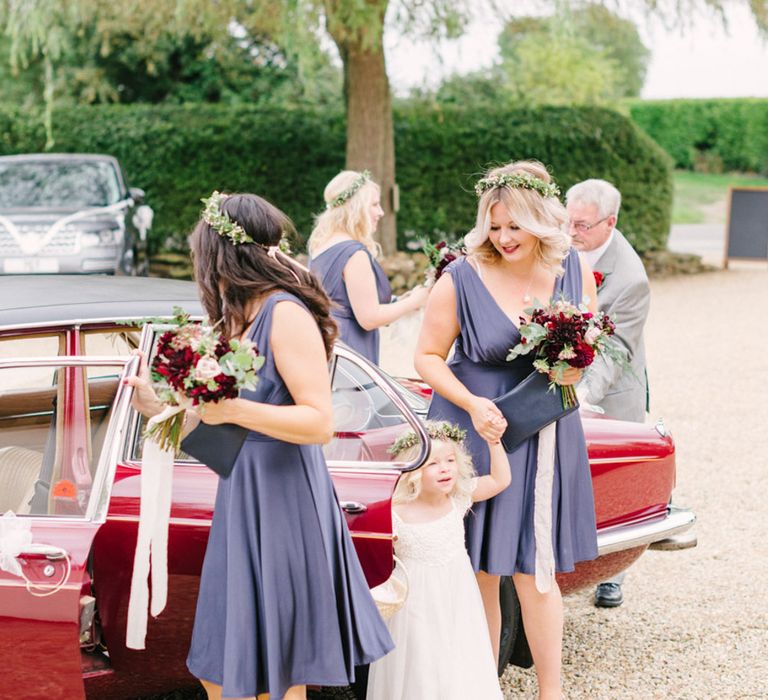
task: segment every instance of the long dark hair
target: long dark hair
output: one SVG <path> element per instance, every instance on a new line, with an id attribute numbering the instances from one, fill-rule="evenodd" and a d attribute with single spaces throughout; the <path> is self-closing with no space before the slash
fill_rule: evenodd
<path id="1" fill-rule="evenodd" d="M 268 247 L 277 245 L 283 235 L 294 230 L 292 222 L 282 211 L 255 194 L 236 194 L 226 197 L 220 210 L 241 227 L 255 242 L 235 244 L 228 237 L 219 235 L 215 229 L 202 219 L 197 224 L 190 238 L 196 280 L 201 291 L 202 304 L 212 323 L 222 322 L 225 333 L 232 337 L 243 335 L 252 320 L 247 315 L 248 304 L 256 297 L 263 297 L 275 291 L 283 290 L 292 293 L 305 303 L 317 322 L 329 357 L 338 329 L 330 314 L 330 300 L 314 275 L 282 253 L 277 253 L 277 259 L 269 255 Z"/>

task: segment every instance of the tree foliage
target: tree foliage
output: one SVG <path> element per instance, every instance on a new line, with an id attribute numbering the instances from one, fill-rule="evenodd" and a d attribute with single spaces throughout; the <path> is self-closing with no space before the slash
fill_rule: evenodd
<path id="1" fill-rule="evenodd" d="M 79 23 L 69 22 L 59 26 L 53 89 L 59 104 L 91 104 L 111 102 L 204 102 L 247 103 L 261 105 L 293 105 L 308 101 L 321 105 L 330 104 L 339 105 L 341 100 L 341 73 L 314 41 L 306 48 L 302 61 L 294 60 L 285 49 L 268 36 L 234 23 L 225 31 L 187 29 L 184 33 L 158 29 L 151 43 L 145 40 L 140 24 L 117 27 L 92 17 Z M 40 50 L 41 43 L 30 41 L 25 45 L 25 52 L 15 55 L 11 44 L 0 45 L 0 89 L 5 97 L 19 96 L 22 105 L 33 106 L 42 101 L 43 67 L 45 57 Z"/>
<path id="2" fill-rule="evenodd" d="M 605 71 L 606 75 L 601 81 L 604 89 L 594 91 L 598 95 L 605 93 L 609 99 L 639 96 L 645 79 L 650 53 L 643 43 L 633 22 L 622 17 L 601 4 L 591 3 L 572 10 L 566 9 L 551 17 L 525 17 L 514 19 L 507 23 L 499 38 L 499 46 L 502 63 L 514 63 L 522 57 L 541 54 L 534 45 L 538 43 L 546 44 L 554 52 L 568 55 L 575 70 L 583 73 Z M 538 74 L 551 75 L 556 90 L 563 81 L 563 74 L 568 75 L 568 66 L 555 59 L 548 71 L 538 70 Z M 558 51 L 561 42 L 568 48 Z"/>
<path id="3" fill-rule="evenodd" d="M 650 53 L 643 44 L 633 23 L 620 17 L 601 5 L 589 4 L 571 11 L 565 6 L 555 15 L 543 17 L 524 16 L 510 20 L 498 38 L 500 61 L 492 68 L 462 76 L 454 75 L 447 79 L 436 92 L 438 102 L 460 104 L 466 101 L 493 101 L 512 104 L 609 104 L 620 98 L 639 94 L 643 83 Z"/>

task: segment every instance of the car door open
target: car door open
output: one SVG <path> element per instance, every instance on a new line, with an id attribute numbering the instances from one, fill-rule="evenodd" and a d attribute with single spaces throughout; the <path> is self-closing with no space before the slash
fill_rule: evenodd
<path id="1" fill-rule="evenodd" d="M 22 687 L 25 700 L 75 699 L 84 697 L 83 675 L 89 672 L 88 648 L 99 643 L 89 562 L 92 542 L 105 517 L 116 462 L 115 445 L 119 444 L 129 405 L 124 379 L 137 371 L 137 358 L 92 358 L 60 356 L 39 358 L 5 358 L 0 360 L 0 508 L 3 512 L 0 533 L 0 551 L 5 553 L 0 574 L 0 657 L 13 660 L 0 676 L 0 697 L 18 697 Z M 29 682 L 33 678 L 44 678 L 44 682 Z"/>

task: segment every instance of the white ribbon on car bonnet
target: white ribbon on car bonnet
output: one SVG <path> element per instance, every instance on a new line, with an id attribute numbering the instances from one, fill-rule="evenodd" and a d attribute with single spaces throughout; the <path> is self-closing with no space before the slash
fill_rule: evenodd
<path id="1" fill-rule="evenodd" d="M 144 442 L 142 456 L 140 510 L 138 532 L 129 600 L 126 636 L 126 647 L 133 649 L 144 649 L 148 620 L 149 591 L 148 580 L 150 573 L 152 585 L 151 614 L 156 618 L 166 606 L 168 581 L 167 558 L 168 531 L 171 505 L 172 479 L 175 454 L 173 450 L 163 450 L 154 440 L 147 438 Z M 147 429 L 185 410 L 185 406 L 167 406 L 161 413 L 149 419 Z"/>
<path id="2" fill-rule="evenodd" d="M 43 237 L 34 236 L 30 237 L 22 236 L 14 222 L 7 217 L 0 215 L 0 223 L 8 232 L 25 255 L 35 255 L 42 251 L 65 226 L 77 221 L 99 215 L 122 213 L 128 205 L 128 200 L 122 200 L 114 204 L 103 207 L 98 207 L 81 210 L 56 220 Z"/>

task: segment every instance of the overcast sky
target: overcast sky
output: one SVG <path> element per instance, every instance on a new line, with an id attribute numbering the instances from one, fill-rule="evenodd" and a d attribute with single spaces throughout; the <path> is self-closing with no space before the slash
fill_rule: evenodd
<path id="1" fill-rule="evenodd" d="M 692 19 L 692 26 L 685 29 L 666 30 L 659 21 L 648 20 L 641 15 L 635 18 L 643 41 L 653 51 L 642 96 L 646 98 L 697 97 L 768 97 L 768 46 L 759 36 L 753 20 L 745 8 L 737 7 L 727 12 L 728 28 L 724 28 L 720 20 L 704 11 Z M 443 76 L 456 72 L 468 72 L 492 64 L 498 57 L 496 39 L 501 26 L 500 20 L 486 11 L 474 20 L 461 39 L 441 42 L 412 42 L 389 31 L 386 41 L 388 71 L 396 94 L 405 94 L 409 88 L 422 85 L 434 87 Z"/>

